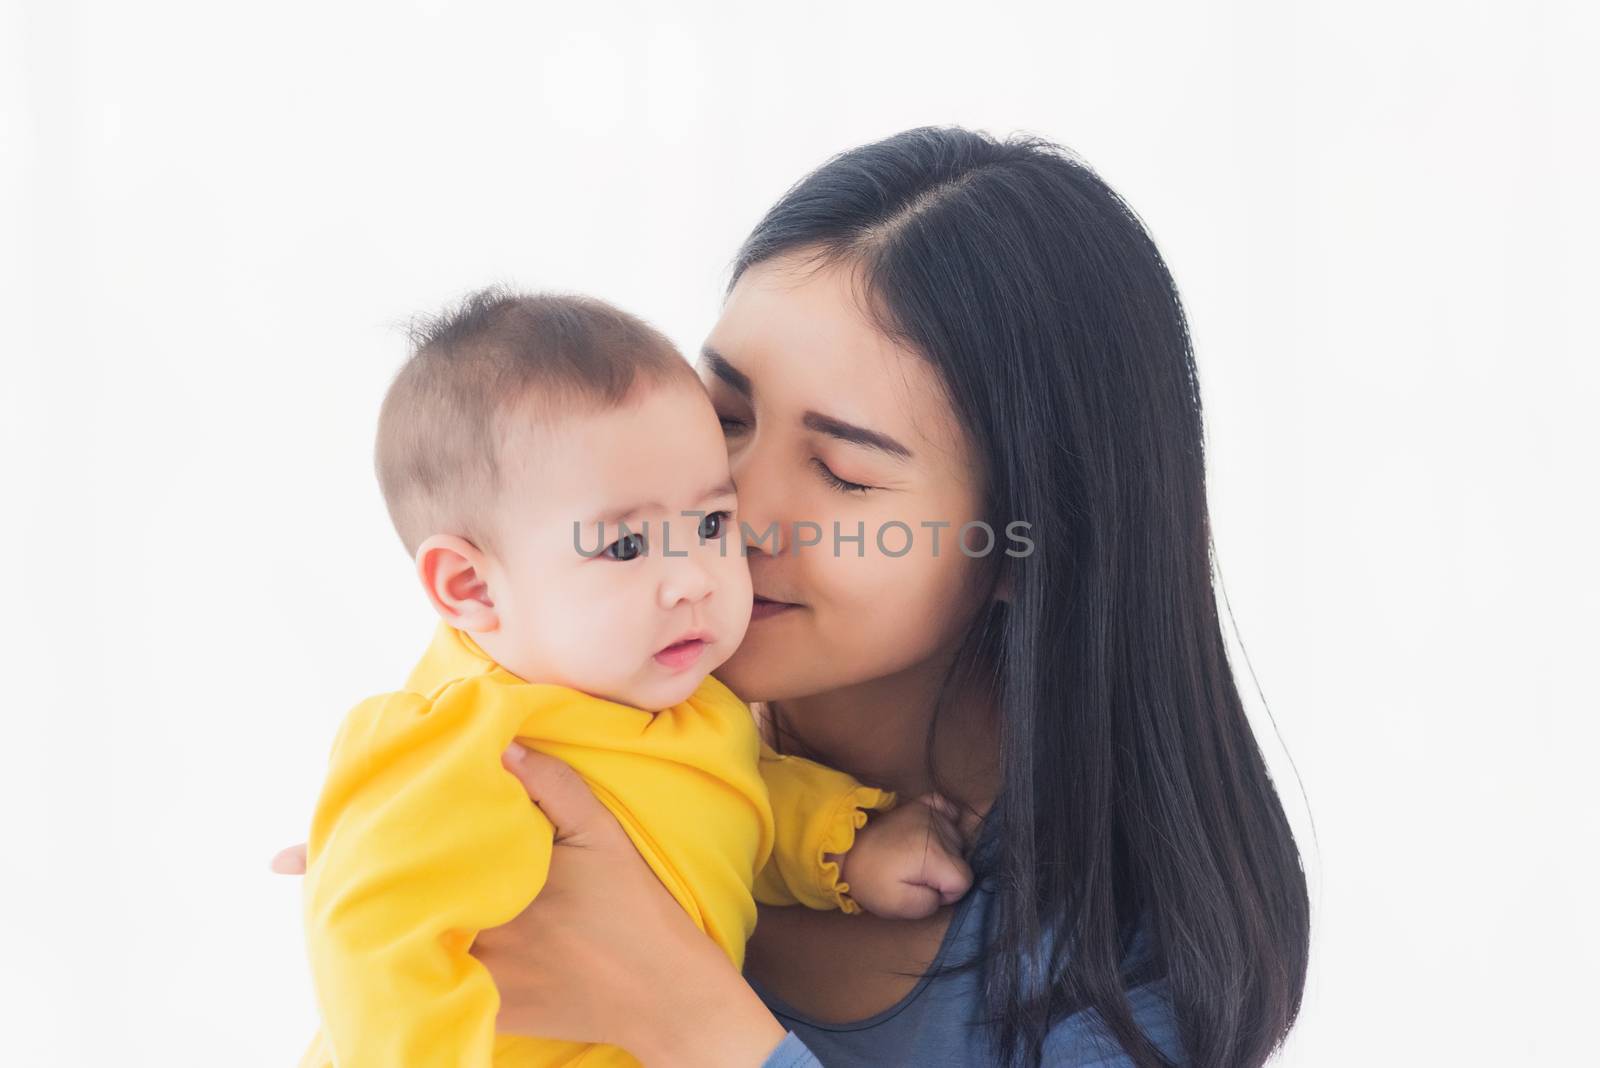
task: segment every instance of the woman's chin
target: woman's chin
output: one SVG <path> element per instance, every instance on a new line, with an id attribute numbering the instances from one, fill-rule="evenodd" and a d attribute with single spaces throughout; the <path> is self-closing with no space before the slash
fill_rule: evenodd
<path id="1" fill-rule="evenodd" d="M 785 650 L 774 656 L 753 649 L 748 655 L 736 654 L 712 674 L 747 703 L 793 700 L 826 692 L 833 688 L 831 680 L 804 673 L 805 669 L 815 667 L 801 652 Z"/>
<path id="2" fill-rule="evenodd" d="M 712 674 L 745 702 L 761 702 L 781 699 L 785 696 L 792 696 L 784 685 L 785 661 L 788 657 L 777 656 L 759 648 L 747 638 L 745 643 L 719 667 Z"/>

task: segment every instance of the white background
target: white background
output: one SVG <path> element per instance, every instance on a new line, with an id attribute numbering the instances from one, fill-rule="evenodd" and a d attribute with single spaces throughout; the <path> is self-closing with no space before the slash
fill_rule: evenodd
<path id="1" fill-rule="evenodd" d="M 1227 596 L 1261 693 L 1240 674 L 1307 854 L 1316 911 L 1312 980 L 1283 1065 L 1568 1063 L 1594 1053 L 1578 1026 L 1594 1009 L 1596 803 L 1586 782 L 1595 753 L 1595 324 L 1597 28 L 1591 5 L 1538 3 L 792 4 L 98 3 L 12 0 L 0 7 L 0 551 L 10 603 L 0 622 L 5 701 L 0 762 L 0 1026 L 8 1065 L 289 1065 L 315 1025 L 299 939 L 296 883 L 266 873 L 272 851 L 302 837 L 334 725 L 354 700 L 398 681 L 425 642 L 431 620 L 383 512 L 369 467 L 372 425 L 409 316 L 492 280 L 592 292 L 649 317 L 689 350 L 706 334 L 737 242 L 786 186 L 836 151 L 925 122 L 1038 132 L 1075 148 L 1130 200 L 1157 236 L 1191 310 L 1208 410 L 1211 502 Z"/>

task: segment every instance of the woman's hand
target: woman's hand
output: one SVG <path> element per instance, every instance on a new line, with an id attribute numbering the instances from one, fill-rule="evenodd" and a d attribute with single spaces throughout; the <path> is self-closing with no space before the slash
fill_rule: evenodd
<path id="1" fill-rule="evenodd" d="M 649 1066 L 683 1064 L 757 1068 L 784 1037 L 784 1031 L 715 943 L 699 930 L 656 877 L 614 817 L 568 764 L 513 743 L 502 759 L 556 828 L 547 883 L 526 910 L 506 925 L 479 933 L 471 952 L 489 969 L 502 997 L 497 1027 L 504 1032 L 619 1045 Z M 285 848 L 272 861 L 273 870 L 296 875 L 305 871 L 305 846 Z"/>
<path id="2" fill-rule="evenodd" d="M 491 972 L 503 998 L 498 1027 L 504 1031 L 611 1043 L 625 1047 L 646 1064 L 714 1064 L 756 1068 L 782 1039 L 785 1033 L 713 941 L 697 928 L 652 872 L 618 822 L 570 767 L 555 758 L 512 744 L 503 761 L 555 826 L 555 847 L 546 884 L 528 908 L 509 924 L 480 933 L 472 951 Z"/>

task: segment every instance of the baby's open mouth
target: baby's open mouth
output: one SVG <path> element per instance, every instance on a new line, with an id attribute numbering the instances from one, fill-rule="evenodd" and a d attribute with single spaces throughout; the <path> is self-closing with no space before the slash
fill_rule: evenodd
<path id="1" fill-rule="evenodd" d="M 705 638 L 690 638 L 672 644 L 655 653 L 655 661 L 671 669 L 682 669 L 694 663 L 700 657 L 707 645 Z"/>

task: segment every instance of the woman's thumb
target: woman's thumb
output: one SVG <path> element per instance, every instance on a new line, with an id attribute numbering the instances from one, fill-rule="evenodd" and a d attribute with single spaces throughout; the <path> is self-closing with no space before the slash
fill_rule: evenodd
<path id="1" fill-rule="evenodd" d="M 502 765 L 517 778 L 554 827 L 554 838 L 557 843 L 582 844 L 582 836 L 592 831 L 597 824 L 593 817 L 604 810 L 587 784 L 567 763 L 512 741 L 502 756 Z"/>

